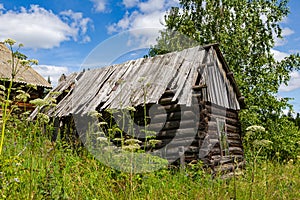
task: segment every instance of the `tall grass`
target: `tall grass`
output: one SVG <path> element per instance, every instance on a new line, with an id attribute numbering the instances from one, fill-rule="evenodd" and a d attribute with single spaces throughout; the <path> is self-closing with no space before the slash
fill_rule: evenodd
<path id="1" fill-rule="evenodd" d="M 55 142 L 50 142 L 52 128 L 49 124 L 46 131 L 42 132 L 37 122 L 21 121 L 13 117 L 8 122 L 6 140 L 0 160 L 0 199 L 300 199 L 300 173 L 298 161 L 291 161 L 284 164 L 275 162 L 260 160 L 253 166 L 248 164 L 242 174 L 230 179 L 213 178 L 201 168 L 201 164 L 189 166 L 183 171 L 175 168 L 165 169 L 150 173 L 138 174 L 129 174 L 120 172 L 103 165 L 91 156 L 84 148 L 72 149 L 70 145 L 59 139 Z"/>

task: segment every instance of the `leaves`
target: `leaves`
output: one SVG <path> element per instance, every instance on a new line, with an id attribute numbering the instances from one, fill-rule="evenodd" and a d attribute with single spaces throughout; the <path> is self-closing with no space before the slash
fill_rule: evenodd
<path id="1" fill-rule="evenodd" d="M 246 117 L 256 115 L 257 120 L 264 124 L 269 117 L 278 117 L 282 114 L 282 110 L 289 106 L 288 99 L 279 99 L 276 95 L 281 84 L 287 84 L 290 77 L 290 73 L 294 70 L 298 70 L 300 65 L 300 58 L 298 54 L 292 55 L 279 62 L 276 61 L 271 51 L 275 44 L 274 37 L 282 37 L 280 23 L 289 12 L 288 1 L 284 0 L 274 0 L 270 1 L 254 0 L 250 1 L 246 0 L 236 0 L 232 1 L 226 0 L 180 0 L 180 7 L 172 8 L 165 17 L 166 21 L 166 30 L 161 32 L 156 45 L 152 47 L 149 52 L 149 56 L 153 56 L 198 45 L 203 45 L 216 42 L 220 44 L 220 48 L 230 68 L 234 73 L 236 81 L 242 93 L 246 98 L 246 104 L 249 109 L 242 113 L 244 119 L 249 122 L 253 119 Z M 250 107 L 254 106 L 258 108 L 254 112 Z M 245 123 L 244 128 L 253 124 Z"/>
<path id="2" fill-rule="evenodd" d="M 197 45 L 203 45 L 211 43 L 219 43 L 222 52 L 230 68 L 234 73 L 234 77 L 241 92 L 245 98 L 247 109 L 241 110 L 239 117 L 242 123 L 242 128 L 246 135 L 243 140 L 247 140 L 250 131 L 245 129 L 255 124 L 259 124 L 267 129 L 266 131 L 258 130 L 252 132 L 256 138 L 250 138 L 252 143 L 255 139 L 259 141 L 272 141 L 268 148 L 272 148 L 266 155 L 272 157 L 276 152 L 280 152 L 281 158 L 294 157 L 300 150 L 295 145 L 300 138 L 299 133 L 292 124 L 286 122 L 286 120 L 283 116 L 283 110 L 292 107 L 288 102 L 290 98 L 278 98 L 277 94 L 281 84 L 287 84 L 290 79 L 290 73 L 295 70 L 300 70 L 300 58 L 299 54 L 290 55 L 281 61 L 276 61 L 271 51 L 275 44 L 275 38 L 282 38 L 282 30 L 280 22 L 289 14 L 288 0 L 185 0 L 180 0 L 180 6 L 170 9 L 165 17 L 166 25 L 166 29 L 160 32 L 160 36 L 157 39 L 157 44 L 150 49 L 149 56 L 153 56 L 164 53 L 183 49 Z M 265 134 L 257 134 L 261 132 Z"/>

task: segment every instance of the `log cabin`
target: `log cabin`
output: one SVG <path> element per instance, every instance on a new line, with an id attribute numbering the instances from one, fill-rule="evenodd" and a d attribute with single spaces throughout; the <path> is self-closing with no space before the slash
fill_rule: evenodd
<path id="1" fill-rule="evenodd" d="M 113 123 L 121 127 L 123 137 L 137 139 L 141 141 L 140 145 L 147 151 L 156 152 L 156 154 L 172 163 L 188 163 L 200 160 L 215 172 L 222 171 L 231 171 L 244 165 L 244 157 L 238 111 L 245 106 L 244 99 L 239 90 L 233 75 L 226 63 L 217 43 L 209 45 L 193 47 L 182 51 L 174 52 L 149 58 L 143 58 L 109 66 L 71 74 L 52 91 L 60 93 L 53 97 L 57 99 L 57 107 L 44 112 L 55 119 L 58 129 L 58 123 L 68 134 L 81 136 L 83 124 L 76 124 L 76 117 L 78 122 L 86 121 L 82 117 L 96 111 L 103 116 L 97 120 L 107 122 L 113 118 Z M 145 126 L 152 135 L 159 142 L 153 146 L 146 145 Z M 134 133 L 125 127 L 128 120 L 124 120 L 125 114 L 134 120 Z M 115 110 L 117 114 L 112 114 L 111 110 Z"/>
<path id="2" fill-rule="evenodd" d="M 23 102 L 24 101 L 16 101 L 12 103 L 17 105 L 20 111 L 24 111 L 25 110 L 30 111 L 34 110 L 34 106 L 29 103 L 30 100 L 38 98 L 45 98 L 46 92 L 52 88 L 51 84 L 46 81 L 42 76 L 31 67 L 25 67 L 18 64 L 18 72 L 14 80 L 12 88 L 21 89 L 29 94 L 30 96 L 27 101 Z M 0 43 L 0 84 L 7 88 L 9 87 L 9 83 L 11 79 L 12 73 L 12 67 L 10 62 L 12 58 L 11 52 L 4 43 Z M 15 90 L 11 94 L 12 101 L 16 95 Z M 36 87 L 36 89 L 33 89 L 32 86 Z M 1 115 L 1 107 L 0 109 L 0 117 Z"/>

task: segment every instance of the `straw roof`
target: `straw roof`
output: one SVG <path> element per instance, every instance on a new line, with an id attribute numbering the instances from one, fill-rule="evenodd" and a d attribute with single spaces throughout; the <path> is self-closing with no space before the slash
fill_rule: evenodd
<path id="1" fill-rule="evenodd" d="M 52 87 L 44 78 L 31 67 L 27 68 L 20 65 L 19 64 L 20 69 L 18 74 L 17 74 L 15 78 L 15 82 L 23 83 L 27 84 L 31 84 L 43 87 L 50 88 Z M 0 44 L 0 80 L 6 79 L 10 79 L 12 70 L 10 63 L 8 63 L 8 60 L 11 60 L 11 51 L 7 48 L 5 44 L 1 43 Z"/>

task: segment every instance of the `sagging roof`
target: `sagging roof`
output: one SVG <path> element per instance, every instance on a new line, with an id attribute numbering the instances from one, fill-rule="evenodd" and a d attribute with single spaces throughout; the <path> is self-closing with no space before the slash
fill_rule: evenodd
<path id="1" fill-rule="evenodd" d="M 14 81 L 20 83 L 31 84 L 47 88 L 52 88 L 51 84 L 50 84 L 38 73 L 32 68 L 30 67 L 26 68 L 19 65 L 20 69 L 16 76 Z M 8 62 L 8 60 L 11 60 L 11 51 L 7 48 L 5 44 L 1 43 L 0 44 L 0 80 L 10 79 L 11 77 L 11 73 L 12 71 L 11 66 Z"/>
<path id="2" fill-rule="evenodd" d="M 110 108 L 124 108 L 128 106 L 135 106 L 152 103 L 157 103 L 163 94 L 167 89 L 174 91 L 174 97 L 172 101 L 178 101 L 178 104 L 183 104 L 187 106 L 191 106 L 193 93 L 193 88 L 197 78 L 201 75 L 200 83 L 207 86 L 206 90 L 205 100 L 230 109 L 240 110 L 240 106 L 238 100 L 241 95 L 234 79 L 222 56 L 217 44 L 205 46 L 199 46 L 178 52 L 174 52 L 149 58 L 144 58 L 110 66 L 91 70 L 79 73 L 72 74 L 64 81 L 59 84 L 53 91 L 63 92 L 68 91 L 60 101 L 55 109 L 49 111 L 48 114 L 54 116 L 66 116 L 72 114 L 86 114 L 92 111 Z"/>

